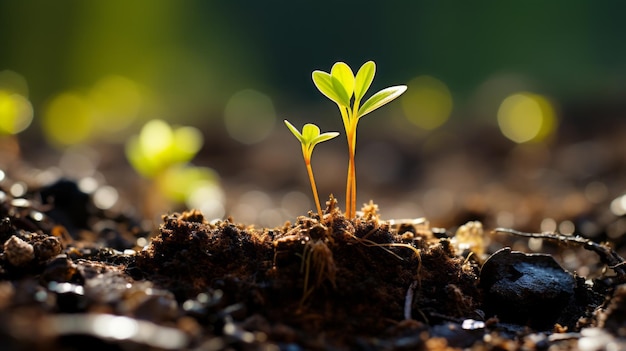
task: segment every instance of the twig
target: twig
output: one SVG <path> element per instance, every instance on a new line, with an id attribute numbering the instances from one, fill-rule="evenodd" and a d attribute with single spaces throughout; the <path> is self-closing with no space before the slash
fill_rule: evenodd
<path id="1" fill-rule="evenodd" d="M 412 282 L 407 290 L 404 307 L 404 314 L 405 320 L 410 320 L 412 319 L 411 308 L 413 300 L 415 288 L 417 287 L 417 280 L 416 280 Z"/>

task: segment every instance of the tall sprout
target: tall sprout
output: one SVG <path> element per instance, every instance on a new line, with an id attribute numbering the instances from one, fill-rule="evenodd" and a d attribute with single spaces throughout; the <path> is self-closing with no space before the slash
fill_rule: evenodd
<path id="1" fill-rule="evenodd" d="M 388 87 L 374 94 L 361 105 L 361 101 L 372 83 L 375 74 L 376 66 L 373 61 L 369 61 L 362 65 L 355 76 L 349 66 L 343 62 L 337 62 L 332 67 L 330 73 L 318 70 L 312 72 L 312 78 L 315 85 L 321 93 L 337 104 L 340 111 L 347 139 L 349 154 L 349 161 L 346 188 L 346 217 L 351 218 L 356 218 L 356 175 L 355 162 L 356 140 L 356 129 L 360 118 L 397 98 L 408 89 L 405 85 Z"/>

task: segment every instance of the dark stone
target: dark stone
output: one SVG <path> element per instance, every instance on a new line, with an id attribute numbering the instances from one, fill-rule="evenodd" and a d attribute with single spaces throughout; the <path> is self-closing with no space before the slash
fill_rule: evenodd
<path id="1" fill-rule="evenodd" d="M 488 316 L 496 316 L 503 322 L 515 323 L 545 330 L 551 329 L 558 320 L 563 309 L 572 301 L 576 285 L 575 278 L 561 267 L 551 255 L 537 254 L 526 254 L 521 252 L 513 251 L 509 248 L 503 248 L 489 257 L 481 269 L 480 284 L 485 293 L 484 305 Z"/>

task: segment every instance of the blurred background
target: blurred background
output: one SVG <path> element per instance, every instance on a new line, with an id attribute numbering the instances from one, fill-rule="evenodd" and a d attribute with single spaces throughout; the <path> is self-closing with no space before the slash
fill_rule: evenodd
<path id="1" fill-rule="evenodd" d="M 466 2 L 405 1 L 367 2 L 335 1 L 43 1 L 0 1 L 0 170 L 16 174 L 28 164 L 28 178 L 42 183 L 65 176 L 76 180 L 84 192 L 92 193 L 99 209 L 125 211 L 159 221 L 161 213 L 193 207 L 202 209 L 209 219 L 231 216 L 238 222 L 274 227 L 314 208 L 299 144 L 282 123 L 285 118 L 298 127 L 312 121 L 324 131 L 340 131 L 342 136 L 317 146 L 312 160 L 321 199 L 334 193 L 343 209 L 348 152 L 337 106 L 318 92 L 310 79 L 313 69 L 329 71 L 333 63 L 344 60 L 355 72 L 368 59 L 377 62 L 377 73 L 368 95 L 391 85 L 408 84 L 408 91 L 396 101 L 367 116 L 359 123 L 357 150 L 357 202 L 375 201 L 383 218 L 428 218 L 434 225 L 455 226 L 473 218 L 484 221 L 486 227 L 503 226 L 540 231 L 581 232 L 590 236 L 605 232 L 604 214 L 620 218 L 626 211 L 626 123 L 626 21 L 626 3 L 582 1 Z M 10 187 L 14 197 L 28 190 L 28 179 Z M 623 235 L 626 223 L 613 228 L 613 235 Z"/>

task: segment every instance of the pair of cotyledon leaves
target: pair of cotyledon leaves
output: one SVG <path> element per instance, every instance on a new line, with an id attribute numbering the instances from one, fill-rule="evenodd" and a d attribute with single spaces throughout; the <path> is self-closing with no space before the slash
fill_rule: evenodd
<path id="1" fill-rule="evenodd" d="M 372 96 L 361 105 L 356 112 L 352 108 L 359 105 L 361 100 L 371 85 L 375 74 L 376 67 L 374 61 L 369 61 L 363 64 L 355 76 L 349 66 L 343 62 L 336 62 L 329 73 L 317 70 L 312 73 L 313 82 L 321 93 L 339 105 L 340 109 L 346 108 L 348 120 L 358 119 L 395 99 L 406 91 L 407 87 L 403 85 L 389 87 L 378 92 Z M 286 125 L 302 144 L 305 158 L 310 158 L 313 147 L 319 143 L 334 138 L 340 134 L 336 132 L 329 132 L 320 134 L 319 128 L 313 124 L 305 124 L 301 134 L 292 124 L 285 120 Z"/>
<path id="2" fill-rule="evenodd" d="M 376 93 L 368 99 L 361 105 L 359 105 L 361 100 L 369 88 L 374 78 L 376 67 L 374 61 L 369 61 L 362 65 L 355 76 L 349 66 L 342 62 L 335 63 L 331 69 L 330 73 L 317 70 L 312 73 L 313 80 L 317 88 L 327 97 L 342 107 L 348 108 L 349 114 L 356 113 L 356 115 L 351 115 L 352 118 L 359 118 L 390 102 L 402 94 L 408 88 L 403 85 L 395 86 L 384 89 Z M 353 106 L 360 106 L 357 111 L 351 111 L 351 102 L 354 95 Z"/>
<path id="3" fill-rule="evenodd" d="M 308 123 L 303 126 L 302 133 L 300 133 L 296 127 L 286 120 L 283 120 L 289 129 L 296 137 L 301 142 L 303 149 L 303 153 L 306 161 L 310 161 L 311 154 L 313 149 L 316 144 L 332 139 L 340 134 L 337 132 L 328 132 L 320 134 L 320 129 L 316 125 Z"/>

